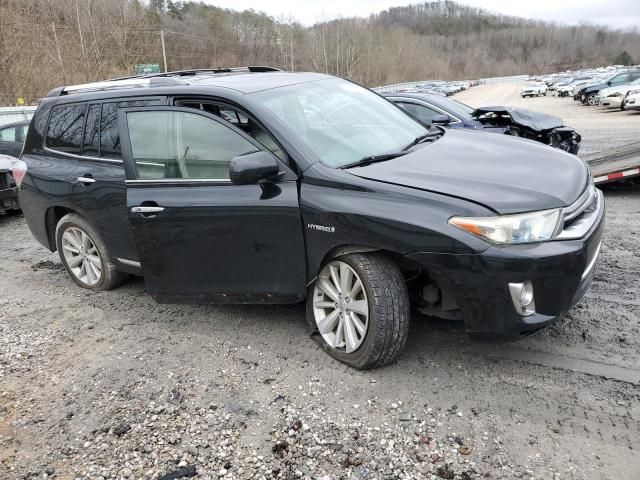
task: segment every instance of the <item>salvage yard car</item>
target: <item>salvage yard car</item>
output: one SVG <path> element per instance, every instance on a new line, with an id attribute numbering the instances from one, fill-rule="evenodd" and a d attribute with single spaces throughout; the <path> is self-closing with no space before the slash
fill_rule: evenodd
<path id="1" fill-rule="evenodd" d="M 23 121 L 0 126 L 0 154 L 9 155 L 14 157 L 18 157 L 22 149 L 29 123 L 28 121 Z"/>
<path id="2" fill-rule="evenodd" d="M 528 97 L 538 96 L 542 96 L 546 95 L 547 90 L 547 86 L 543 83 L 532 83 L 526 85 L 522 87 L 520 94 L 522 98 Z"/>
<path id="3" fill-rule="evenodd" d="M 640 77 L 634 81 L 628 84 L 605 88 L 599 92 L 596 98 L 598 101 L 599 106 L 612 109 L 623 108 L 623 101 L 627 93 L 628 92 L 633 90 L 640 89 Z"/>
<path id="4" fill-rule="evenodd" d="M 143 275 L 147 291 L 161 303 L 288 303 L 306 301 L 310 333 L 331 356 L 357 369 L 375 368 L 391 362 L 401 353 L 409 332 L 410 304 L 427 315 L 462 320 L 470 335 L 488 338 L 515 339 L 533 334 L 567 312 L 588 289 L 600 251 L 605 206 L 602 195 L 593 185 L 587 165 L 575 156 L 538 143 L 476 131 L 425 127 L 398 107 L 372 91 L 342 79 L 315 73 L 285 73 L 264 66 L 200 71 L 186 71 L 57 88 L 41 101 L 29 130 L 20 163 L 21 203 L 30 231 L 47 248 L 58 253 L 67 273 L 79 287 L 106 291 L 119 285 L 128 274 Z"/>
<path id="5" fill-rule="evenodd" d="M 13 171 L 19 161 L 13 157 L 6 155 L 0 154 L 0 214 L 5 214 L 19 210 L 18 197 L 18 188 L 15 180 Z"/>
<path id="6" fill-rule="evenodd" d="M 630 70 L 615 74 L 603 80 L 598 80 L 583 87 L 579 90 L 574 98 L 580 101 L 584 104 L 591 106 L 598 105 L 599 103 L 598 95 L 600 91 L 606 88 L 624 85 L 628 84 L 640 78 L 640 70 Z"/>
<path id="7" fill-rule="evenodd" d="M 424 124 L 429 126 L 433 124 L 447 125 L 453 128 L 482 129 L 486 131 L 531 139 L 577 155 L 580 145 L 581 137 L 573 128 L 565 126 L 562 120 L 550 115 L 520 108 L 502 107 L 481 107 L 476 109 L 455 100 L 430 94 L 416 93 L 392 93 L 383 95 L 405 109 Z"/>

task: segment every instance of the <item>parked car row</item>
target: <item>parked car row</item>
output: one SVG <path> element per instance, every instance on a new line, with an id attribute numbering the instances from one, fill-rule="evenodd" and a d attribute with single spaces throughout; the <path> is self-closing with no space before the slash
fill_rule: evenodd
<path id="1" fill-rule="evenodd" d="M 473 86 L 477 82 L 465 81 L 453 81 L 431 80 L 398 84 L 374 88 L 373 90 L 381 94 L 390 93 L 422 93 L 443 96 L 449 96 Z"/>
<path id="2" fill-rule="evenodd" d="M 547 93 L 561 97 L 569 96 L 585 105 L 617 109 L 639 109 L 637 96 L 640 91 L 640 68 L 634 67 L 611 66 L 606 68 L 585 70 L 574 72 L 568 72 L 555 74 L 540 78 L 540 83 L 544 83 L 547 87 Z"/>

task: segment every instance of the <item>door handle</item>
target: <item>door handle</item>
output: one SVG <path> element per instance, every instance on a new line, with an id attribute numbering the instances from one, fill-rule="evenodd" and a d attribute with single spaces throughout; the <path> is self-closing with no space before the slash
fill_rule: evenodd
<path id="1" fill-rule="evenodd" d="M 89 184 L 94 183 L 97 181 L 95 179 L 90 176 L 81 176 L 76 178 L 79 183 L 85 184 Z"/>
<path id="2" fill-rule="evenodd" d="M 131 212 L 134 213 L 149 214 L 158 213 L 164 211 L 165 209 L 164 207 L 156 206 L 137 206 L 131 208 Z"/>

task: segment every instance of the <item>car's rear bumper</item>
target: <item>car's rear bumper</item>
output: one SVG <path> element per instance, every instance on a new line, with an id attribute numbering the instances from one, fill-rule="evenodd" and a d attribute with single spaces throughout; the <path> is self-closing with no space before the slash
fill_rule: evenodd
<path id="1" fill-rule="evenodd" d="M 494 340 L 513 340 L 532 334 L 551 323 L 564 314 L 581 299 L 591 283 L 599 256 L 604 222 L 604 204 L 595 221 L 584 237 L 574 240 L 559 240 L 543 243 L 502 247 L 492 246 L 480 254 L 436 254 L 421 252 L 408 255 L 411 259 L 421 264 L 438 283 L 452 292 L 464 318 L 466 330 L 474 336 Z M 534 291 L 535 313 L 527 316 L 520 315 L 516 309 L 509 290 L 509 283 L 520 283 L 528 280 L 532 282 Z"/>

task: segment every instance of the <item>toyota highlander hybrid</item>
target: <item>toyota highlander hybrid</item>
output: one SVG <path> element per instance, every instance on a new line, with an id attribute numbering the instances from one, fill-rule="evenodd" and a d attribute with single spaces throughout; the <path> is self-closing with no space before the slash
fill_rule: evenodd
<path id="1" fill-rule="evenodd" d="M 29 128 L 20 164 L 14 166 L 14 176 L 21 185 L 20 202 L 32 234 L 50 251 L 57 251 L 71 279 L 83 289 L 106 290 L 118 286 L 128 274 L 144 276 L 146 290 L 159 302 L 210 303 L 290 303 L 306 301 L 310 334 L 335 358 L 360 370 L 391 363 L 402 350 L 408 335 L 411 308 L 431 316 L 461 320 L 472 336 L 515 340 L 539 331 L 569 310 L 582 297 L 591 282 L 600 249 L 605 207 L 602 194 L 594 187 L 587 164 L 575 156 L 533 141 L 476 131 L 425 127 L 397 106 L 372 91 L 342 79 L 315 73 L 285 73 L 264 66 L 232 69 L 185 71 L 59 88 L 42 100 Z"/>

